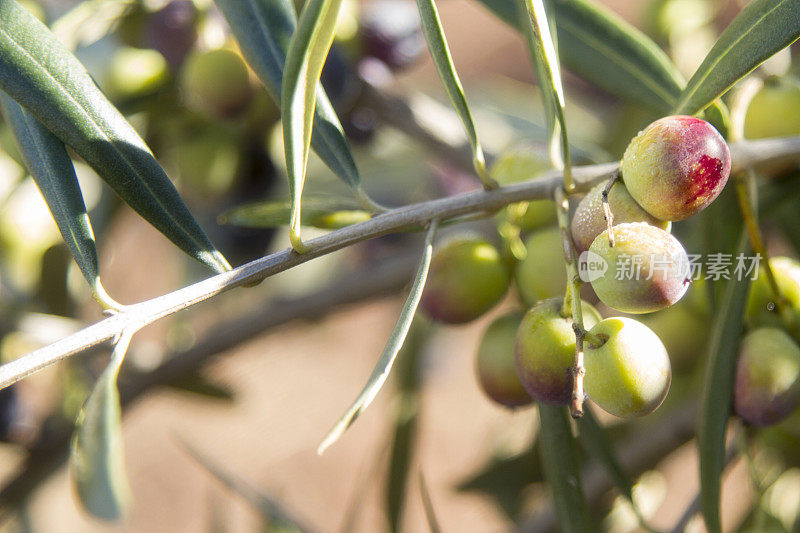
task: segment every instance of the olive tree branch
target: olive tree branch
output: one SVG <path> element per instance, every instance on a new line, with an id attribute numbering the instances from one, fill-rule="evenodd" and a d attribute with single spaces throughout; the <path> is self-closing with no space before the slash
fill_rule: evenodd
<path id="1" fill-rule="evenodd" d="M 268 277 L 313 259 L 366 240 L 401 231 L 420 230 L 434 219 L 445 221 L 476 213 L 496 210 L 510 204 L 537 199 L 551 198 L 563 179 L 562 172 L 551 170 L 534 179 L 488 191 L 478 190 L 392 209 L 367 221 L 349 226 L 308 241 L 311 251 L 302 255 L 289 248 L 263 257 L 231 270 L 159 297 L 125 307 L 115 314 L 68 337 L 0 366 L 0 389 L 5 387 L 64 358 L 111 339 L 125 329 L 139 329 L 158 320 L 207 300 L 236 287 L 254 284 Z M 731 147 L 735 169 L 790 156 L 800 155 L 800 137 L 741 142 Z M 573 174 L 578 190 L 583 190 L 600 181 L 609 178 L 617 169 L 618 163 L 574 167 Z"/>

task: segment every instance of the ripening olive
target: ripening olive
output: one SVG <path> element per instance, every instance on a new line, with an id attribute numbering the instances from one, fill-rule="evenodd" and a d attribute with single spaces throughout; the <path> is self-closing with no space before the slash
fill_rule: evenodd
<path id="1" fill-rule="evenodd" d="M 593 289 L 603 303 L 622 312 L 638 314 L 656 311 L 672 305 L 682 297 L 690 283 L 688 258 L 680 242 L 666 231 L 644 223 L 625 223 L 613 227 L 614 245 L 610 244 L 608 232 L 600 232 L 589 249 L 589 260 L 604 260 L 606 270 L 591 281 Z"/>
<path id="2" fill-rule="evenodd" d="M 731 166 L 730 154 L 726 142 L 716 129 L 706 121 L 690 116 L 669 116 L 655 121 L 637 135 L 627 147 L 620 165 L 623 180 L 634 200 L 649 213 L 659 219 L 667 221 L 683 220 L 703 209 L 717 197 L 727 181 Z"/>
<path id="3" fill-rule="evenodd" d="M 575 345 L 576 339 L 569 310 L 562 314 L 563 298 L 551 298 L 540 302 L 529 310 L 524 316 L 517 332 L 515 348 L 516 369 L 520 380 L 527 391 L 535 400 L 554 405 L 565 405 L 570 402 L 572 395 L 572 371 L 575 361 Z M 599 313 L 588 303 L 582 302 L 584 327 L 588 328 L 593 326 L 601 320 Z"/>
<path id="4" fill-rule="evenodd" d="M 751 330 L 743 339 L 737 364 L 734 394 L 734 412 L 752 425 L 761 426 L 775 424 L 789 415 L 800 403 L 800 346 L 784 331 L 778 328 L 765 327 Z"/>
<path id="5" fill-rule="evenodd" d="M 530 404 L 533 400 L 521 383 L 516 370 L 514 353 L 515 337 L 523 316 L 521 311 L 513 311 L 503 315 L 492 322 L 484 333 L 478 348 L 476 369 L 479 382 L 486 395 L 497 403 L 509 407 L 516 407 Z"/>
<path id="6" fill-rule="evenodd" d="M 616 317 L 604 319 L 589 330 L 591 336 L 600 340 L 601 344 L 593 345 L 589 336 L 584 346 L 586 374 L 584 380 L 585 390 L 592 401 L 609 413 L 622 418 L 645 416 L 660 406 L 667 394 L 671 381 L 671 371 L 670 362 L 666 349 L 656 334 L 639 322 L 629 318 Z"/>
<path id="7" fill-rule="evenodd" d="M 508 270 L 497 248 L 479 236 L 466 234 L 453 237 L 437 246 L 432 259 L 421 302 L 422 308 L 429 317 L 440 322 L 454 324 L 468 322 L 478 317 L 497 304 L 507 291 L 510 281 Z"/>
<path id="8" fill-rule="evenodd" d="M 579 203 L 571 222 L 571 233 L 578 253 L 588 250 L 597 235 L 608 228 L 603 207 L 602 197 L 606 184 L 602 183 L 595 186 Z M 669 232 L 671 222 L 659 220 L 648 213 L 637 204 L 630 195 L 623 182 L 616 182 L 612 187 L 608 195 L 608 205 L 613 218 L 613 225 L 631 222 L 644 222 Z"/>

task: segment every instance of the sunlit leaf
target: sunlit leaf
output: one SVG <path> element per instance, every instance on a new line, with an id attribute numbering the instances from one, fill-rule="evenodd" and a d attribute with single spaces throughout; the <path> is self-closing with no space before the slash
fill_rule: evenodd
<path id="1" fill-rule="evenodd" d="M 684 89 L 675 108 L 676 113 L 694 114 L 702 110 L 712 102 L 723 94 L 735 83 L 767 59 L 796 40 L 800 35 L 800 0 L 753 0 L 746 6 L 724 31 Z"/>
<path id="2" fill-rule="evenodd" d="M 185 252 L 217 271 L 223 271 L 230 268 L 223 256 L 215 249 L 191 214 L 162 168 L 134 129 L 105 97 L 82 65 L 50 32 L 46 27 L 14 0 L 0 0 L 0 88 L 20 104 L 66 144 L 70 146 L 93 167 L 121 198 Z"/>
<path id="3" fill-rule="evenodd" d="M 245 58 L 264 84 L 272 99 L 280 105 L 282 77 L 290 40 L 297 26 L 294 4 L 289 0 L 214 0 L 227 20 Z M 362 207 L 372 209 L 374 205 L 363 190 L 359 173 L 337 116 L 320 84 L 316 91 L 316 106 L 314 110 L 313 131 L 311 138 L 311 147 L 334 173 L 354 190 L 359 198 Z"/>
<path id="4" fill-rule="evenodd" d="M 555 167 L 564 170 L 564 181 L 568 188 L 572 186 L 570 152 L 564 110 L 565 102 L 560 71 L 559 60 L 543 0 L 519 0 L 525 8 L 520 10 L 525 14 L 530 24 L 522 30 L 525 35 L 533 54 L 533 58 L 548 117 L 550 159 Z"/>
<path id="5" fill-rule="evenodd" d="M 96 517 L 106 520 L 119 520 L 128 513 L 131 497 L 125 469 L 121 425 L 121 411 L 117 379 L 132 334 L 124 331 L 114 348 L 110 362 L 95 384 L 78 417 L 70 461 L 74 484 L 83 506 Z"/>
<path id="6" fill-rule="evenodd" d="M 497 186 L 489 176 L 486 167 L 484 155 L 462 85 L 455 68 L 444 33 L 434 0 L 417 0 L 423 30 L 433 60 L 446 92 L 466 131 L 472 151 L 474 168 L 486 186 Z"/>
<path id="7" fill-rule="evenodd" d="M 749 279 L 740 280 L 732 279 L 727 283 L 713 322 L 708 361 L 701 396 L 699 425 L 697 438 L 698 442 L 700 465 L 701 507 L 707 529 L 713 533 L 721 531 L 720 512 L 720 502 L 721 476 L 725 462 L 725 438 L 732 397 L 739 343 L 743 328 L 743 319 L 749 287 Z M 738 248 L 738 252 L 745 253 L 748 249 L 747 235 L 742 235 Z"/>
<path id="8" fill-rule="evenodd" d="M 579 533 L 591 531 L 587 503 L 584 497 L 580 475 L 580 468 L 576 441 L 572 433 L 566 408 L 539 404 L 539 411 L 541 423 L 541 430 L 540 434 L 542 465 L 551 490 L 556 514 L 561 531 L 568 533 Z"/>
<path id="9" fill-rule="evenodd" d="M 72 162 L 63 143 L 35 118 L 4 93 L 0 93 L 0 106 L 5 120 L 11 130 L 26 166 L 47 204 L 50 211 L 69 250 L 99 301 L 107 308 L 119 308 L 118 304 L 107 295 L 100 282 L 98 270 L 98 260 L 93 231 Z"/>
<path id="10" fill-rule="evenodd" d="M 400 313 L 398 320 L 378 361 L 364 388 L 352 405 L 324 439 L 318 448 L 318 453 L 322 453 L 331 445 L 336 442 L 357 418 L 371 403 L 388 377 L 397 355 L 404 343 L 423 292 L 433 252 L 432 242 L 438 225 L 438 221 L 433 221 L 427 232 L 422 257 L 412 287 Z"/>
<path id="11" fill-rule="evenodd" d="M 297 252 L 308 251 L 301 238 L 301 200 L 305 178 L 316 100 L 316 94 L 321 72 L 334 36 L 335 27 L 342 0 L 308 0 L 301 13 L 297 30 L 292 37 L 287 54 L 281 94 L 281 109 L 285 155 L 292 207 L 289 230 L 290 243 Z"/>

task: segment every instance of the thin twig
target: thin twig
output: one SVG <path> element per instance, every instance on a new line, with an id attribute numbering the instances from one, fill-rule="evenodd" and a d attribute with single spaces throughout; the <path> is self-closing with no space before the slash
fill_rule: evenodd
<path id="1" fill-rule="evenodd" d="M 580 294 L 580 287 L 581 281 L 578 274 L 576 253 L 569 229 L 569 205 L 564 187 L 557 187 L 554 193 L 554 200 L 556 205 L 558 222 L 561 233 L 567 279 L 567 291 L 562 309 L 562 314 L 567 314 L 569 308 L 572 318 L 572 326 L 575 332 L 576 342 L 574 365 L 572 371 L 572 399 L 570 409 L 572 418 L 579 418 L 583 416 L 583 402 L 585 397 L 583 383 L 583 379 L 585 374 L 583 346 L 584 338 L 586 333 L 583 326 L 582 308 Z"/>
<path id="2" fill-rule="evenodd" d="M 393 209 L 364 222 L 352 225 L 306 242 L 311 250 L 303 255 L 288 249 L 271 254 L 241 266 L 165 295 L 140 303 L 124 307 L 122 311 L 71 336 L 0 366 L 0 389 L 5 387 L 64 358 L 111 339 L 127 327 L 140 328 L 179 311 L 186 309 L 236 287 L 252 284 L 320 256 L 325 255 L 363 241 L 389 234 L 423 227 L 434 219 L 447 220 L 476 212 L 496 210 L 512 203 L 552 197 L 555 189 L 561 185 L 564 176 L 558 171 L 550 171 L 537 178 L 488 191 L 479 190 Z M 747 141 L 731 146 L 731 151 L 734 156 L 734 171 L 756 164 L 800 154 L 800 137 Z M 608 177 L 618 168 L 617 162 L 573 168 L 573 176 L 580 191 Z"/>

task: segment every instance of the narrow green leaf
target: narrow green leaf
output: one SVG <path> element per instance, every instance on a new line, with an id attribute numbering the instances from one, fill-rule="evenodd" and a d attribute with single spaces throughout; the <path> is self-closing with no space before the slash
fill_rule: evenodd
<path id="1" fill-rule="evenodd" d="M 446 92 L 465 129 L 472 150 L 473 162 L 476 172 L 486 187 L 493 187 L 497 185 L 487 172 L 483 150 L 479 140 L 476 128 L 459 78 L 452 59 L 434 0 L 417 0 L 417 5 L 420 15 L 423 31 L 433 60 Z"/>
<path id="2" fill-rule="evenodd" d="M 565 103 L 558 56 L 544 4 L 542 0 L 519 0 L 530 23 L 528 27 L 522 30 L 533 53 L 533 59 L 548 116 L 549 142 L 550 159 L 554 167 L 564 170 L 564 179 L 567 189 L 571 189 L 573 185 L 571 175 L 571 161 L 564 109 Z"/>
<path id="3" fill-rule="evenodd" d="M 302 201 L 301 222 L 302 226 L 310 226 L 325 229 L 336 229 L 370 219 L 370 213 L 357 208 L 351 200 L 327 196 L 314 196 L 304 195 Z M 239 206 L 221 215 L 218 219 L 219 223 L 245 227 L 265 228 L 285 226 L 289 224 L 291 213 L 291 202 L 287 200 L 271 200 L 264 202 L 258 202 Z"/>
<path id="4" fill-rule="evenodd" d="M 433 251 L 432 241 L 439 223 L 434 219 L 431 223 L 426 235 L 423 253 L 412 287 L 400 313 L 398 320 L 378 361 L 364 388 L 352 405 L 324 439 L 318 448 L 318 454 L 322 453 L 331 445 L 336 442 L 357 418 L 364 409 L 372 402 L 386 380 L 398 353 L 403 345 L 409 330 L 423 291 L 427 276 Z"/>
<path id="5" fill-rule="evenodd" d="M 230 25 L 245 58 L 264 84 L 274 101 L 280 105 L 283 73 L 290 40 L 297 26 L 296 14 L 292 0 L 214 0 Z M 321 84 L 317 88 L 311 142 L 311 147 L 334 173 L 355 191 L 363 207 L 373 210 L 375 206 L 363 190 L 360 175 L 338 118 Z"/>
<path id="6" fill-rule="evenodd" d="M 239 496 L 249 504 L 267 521 L 268 527 L 265 531 L 279 531 L 283 533 L 303 532 L 308 530 L 299 524 L 298 520 L 293 517 L 284 509 L 282 505 L 271 497 L 266 495 L 235 475 L 227 471 L 208 457 L 202 454 L 193 447 L 181 440 L 180 444 L 184 451 L 215 478 L 231 491 Z"/>
<path id="7" fill-rule="evenodd" d="M 591 531 L 587 504 L 582 489 L 577 444 L 570 427 L 569 416 L 565 408 L 539 404 L 539 410 L 541 425 L 540 436 L 542 465 L 551 490 L 559 526 L 564 533 L 582 533 Z"/>
<path id="8" fill-rule="evenodd" d="M 746 75 L 767 59 L 796 40 L 800 35 L 800 0 L 753 0 L 746 6 L 724 31 L 684 89 L 675 108 L 676 113 L 687 114 L 698 113 L 723 94 L 740 79 Z"/>
<path id="9" fill-rule="evenodd" d="M 720 305 L 716 306 L 716 313 L 713 324 L 709 355 L 702 391 L 698 433 L 697 437 L 699 450 L 701 497 L 701 507 L 707 528 L 712 533 L 721 532 L 720 511 L 720 480 L 725 462 L 725 434 L 730 411 L 739 343 L 743 327 L 743 318 L 749 287 L 749 279 L 741 280 L 732 279 L 726 283 Z M 747 236 L 743 233 L 738 246 L 738 252 L 745 253 L 749 249 Z"/>
<path id="10" fill-rule="evenodd" d="M 0 93 L 0 105 L 4 117 L 11 130 L 26 166 L 42 195 L 69 250 L 98 300 L 104 307 L 116 309 L 120 307 L 103 289 L 99 277 L 97 252 L 92 228 L 72 162 L 63 143 L 37 120 L 5 93 Z"/>
<path id="11" fill-rule="evenodd" d="M 658 114 L 666 114 L 673 108 L 685 82 L 666 54 L 646 35 L 606 8 L 585 0 L 564 0 L 553 2 L 557 32 L 559 56 L 568 68 L 586 80 L 622 99 L 642 105 Z M 504 21 L 518 29 L 522 28 L 514 3 L 518 0 L 479 0 Z"/>
<path id="12" fill-rule="evenodd" d="M 210 242 L 191 214 L 162 168 L 134 129 L 104 96 L 81 64 L 50 32 L 46 27 L 14 0 L 0 0 L 0 88 L 25 108 L 66 144 L 74 148 L 117 193 L 120 197 L 186 253 L 218 271 L 230 269 L 228 263 Z"/>
<path id="13" fill-rule="evenodd" d="M 281 113 L 283 120 L 283 134 L 286 163 L 292 207 L 289 231 L 291 246 L 300 253 L 307 251 L 307 246 L 302 242 L 300 229 L 301 223 L 301 201 L 316 103 L 316 94 L 322 69 L 334 36 L 335 27 L 342 0 L 308 0 L 301 13 L 297 30 L 292 37 L 287 54 L 281 94 Z"/>
<path id="14" fill-rule="evenodd" d="M 92 515 L 105 520 L 118 520 L 124 517 L 129 510 L 131 497 L 125 469 L 121 428 L 121 410 L 117 382 L 118 374 L 133 333 L 125 331 L 116 343 L 109 364 L 95 384 L 78 417 L 70 460 L 73 480 L 82 504 Z"/>

